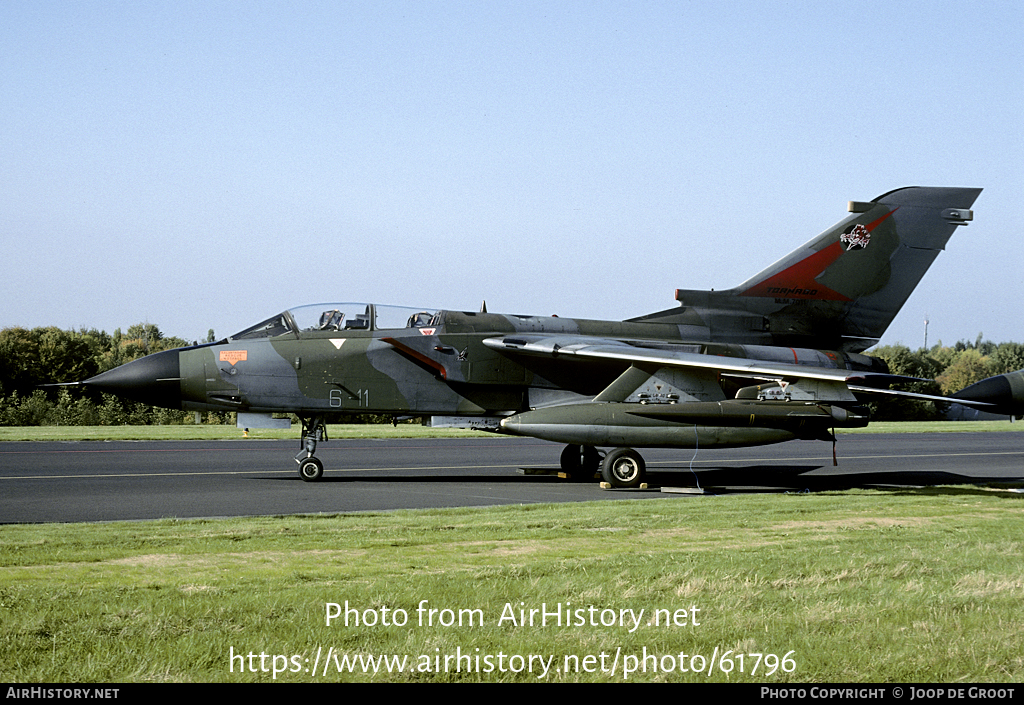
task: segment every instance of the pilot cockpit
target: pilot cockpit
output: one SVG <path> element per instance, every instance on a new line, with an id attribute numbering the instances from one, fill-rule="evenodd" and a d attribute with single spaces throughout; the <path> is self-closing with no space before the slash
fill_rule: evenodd
<path id="1" fill-rule="evenodd" d="M 407 328 L 423 328 L 440 324 L 442 314 L 440 310 L 359 303 L 336 303 L 304 306 L 288 310 L 231 336 L 232 340 L 267 338 L 289 335 L 297 339 L 308 336 L 316 337 L 320 334 L 354 330 L 383 330 Z"/>
<path id="2" fill-rule="evenodd" d="M 344 313 L 336 309 L 333 309 L 322 312 L 317 330 L 340 330 L 342 322 L 344 318 Z"/>
<path id="3" fill-rule="evenodd" d="M 420 311 L 410 316 L 406 324 L 406 328 L 421 328 L 430 325 L 433 318 L 436 315 L 426 311 Z"/>
<path id="4" fill-rule="evenodd" d="M 364 312 L 350 315 L 346 319 L 346 313 L 338 309 L 330 309 L 323 312 L 320 317 L 318 325 L 313 330 L 326 331 L 351 330 L 353 329 L 364 330 L 370 328 L 370 306 L 366 306 Z"/>

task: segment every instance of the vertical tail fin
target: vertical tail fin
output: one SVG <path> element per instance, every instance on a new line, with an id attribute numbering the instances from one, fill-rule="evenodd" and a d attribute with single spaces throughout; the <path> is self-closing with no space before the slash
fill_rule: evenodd
<path id="1" fill-rule="evenodd" d="M 692 325 L 695 314 L 705 326 L 711 339 L 860 351 L 878 341 L 956 228 L 974 217 L 970 209 L 982 189 L 907 187 L 888 192 L 870 202 L 849 202 L 851 215 L 736 288 L 720 292 L 676 291 L 689 316 L 682 316 L 679 308 L 643 318 L 667 320 L 676 316 Z"/>

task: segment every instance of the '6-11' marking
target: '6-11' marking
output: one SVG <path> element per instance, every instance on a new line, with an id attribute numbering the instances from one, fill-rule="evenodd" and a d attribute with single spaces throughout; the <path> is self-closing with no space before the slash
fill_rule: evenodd
<path id="1" fill-rule="evenodd" d="M 331 407 L 336 408 L 342 407 L 346 396 L 350 399 L 356 401 L 356 405 L 360 407 L 369 407 L 369 390 L 359 389 L 353 394 L 347 390 L 337 389 L 331 389 L 329 398 Z"/>

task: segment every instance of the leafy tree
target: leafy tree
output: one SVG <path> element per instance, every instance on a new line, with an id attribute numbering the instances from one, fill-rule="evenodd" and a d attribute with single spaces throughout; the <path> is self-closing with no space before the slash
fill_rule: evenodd
<path id="1" fill-rule="evenodd" d="M 36 390 L 26 397 L 22 397 L 16 392 L 0 401 L 0 425 L 9 426 L 35 426 L 48 424 L 54 405 L 46 398 L 46 394 L 41 390 Z"/>
<path id="2" fill-rule="evenodd" d="M 1010 342 L 999 344 L 989 357 L 989 367 L 992 375 L 996 375 L 1024 369 L 1024 344 Z"/>
<path id="3" fill-rule="evenodd" d="M 65 387 L 59 390 L 57 402 L 48 419 L 53 424 L 63 426 L 89 426 L 98 424 L 99 416 L 95 406 L 90 400 L 84 397 L 75 398 L 69 389 Z"/>
<path id="4" fill-rule="evenodd" d="M 38 343 L 28 330 L 18 327 L 0 330 L 0 384 L 9 392 L 22 392 L 34 386 L 34 381 L 38 373 Z"/>
<path id="5" fill-rule="evenodd" d="M 906 345 L 898 344 L 873 349 L 870 354 L 885 360 L 892 374 L 920 379 L 921 381 L 902 383 L 890 387 L 921 394 L 938 395 L 940 391 L 939 385 L 932 380 L 942 369 L 939 363 L 928 355 L 923 349 L 913 352 Z M 934 403 L 899 397 L 881 397 L 869 403 L 872 418 L 878 420 L 932 420 L 938 418 L 940 414 Z"/>
<path id="6" fill-rule="evenodd" d="M 952 364 L 961 350 L 957 350 L 955 346 L 953 347 L 943 346 L 940 341 L 928 351 L 928 355 L 934 360 L 941 370 L 943 370 Z"/>
<path id="7" fill-rule="evenodd" d="M 11 328 L 0 331 L 0 382 L 4 389 L 29 394 L 40 385 L 48 383 L 78 381 L 94 375 L 99 371 L 89 343 L 81 334 L 51 327 L 28 330 L 23 328 Z"/>
<path id="8" fill-rule="evenodd" d="M 985 378 L 991 376 L 987 360 L 977 348 L 970 348 L 962 351 L 951 365 L 937 377 L 943 393 L 947 395 L 952 394 Z"/>
<path id="9" fill-rule="evenodd" d="M 41 390 L 40 385 L 80 381 L 152 352 L 185 346 L 186 342 L 180 338 L 164 336 L 154 324 L 138 324 L 129 328 L 127 336 L 117 329 L 113 336 L 95 329 L 67 331 L 54 327 L 28 329 L 17 327 L 0 330 L 0 425 L 35 425 L 52 424 L 85 425 L 99 423 L 151 423 L 155 419 L 180 423 L 186 414 L 174 411 L 155 416 L 151 407 L 107 398 L 84 388 L 64 387 Z"/>

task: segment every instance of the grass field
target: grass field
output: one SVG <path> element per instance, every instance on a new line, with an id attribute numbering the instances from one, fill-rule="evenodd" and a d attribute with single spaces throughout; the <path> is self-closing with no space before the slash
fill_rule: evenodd
<path id="1" fill-rule="evenodd" d="M 660 502 L 639 501 L 323 516 L 68 525 L 0 525 L 0 661 L 7 681 L 482 681 L 999 682 L 1019 680 L 1024 666 L 1024 496 L 1003 490 L 937 488 L 922 490 L 706 497 Z M 385 655 L 407 659 L 400 674 L 364 659 Z M 561 625 L 534 614 L 539 609 L 567 614 Z M 326 624 L 331 603 L 341 616 Z"/>
<path id="2" fill-rule="evenodd" d="M 187 440 L 230 440 L 243 438 L 243 431 L 232 425 L 191 424 L 185 425 L 117 426 L 72 426 L 0 427 L 0 442 L 29 441 Z M 485 432 L 462 429 L 431 428 L 415 424 L 400 424 L 396 426 L 385 424 L 333 424 L 328 426 L 329 439 L 354 438 L 408 438 L 485 437 L 492 435 Z M 301 435 L 301 428 L 296 424 L 289 429 L 252 429 L 248 431 L 248 438 L 298 440 Z"/>
<path id="3" fill-rule="evenodd" d="M 496 681 L 677 682 L 1016 682 L 1024 670 L 1024 495 L 1008 488 L 942 487 L 888 491 L 691 497 L 665 501 L 634 501 L 337 515 L 94 524 L 0 525 L 0 671 L 8 682 Z"/>
<path id="4" fill-rule="evenodd" d="M 29 441 L 143 440 L 226 440 L 243 438 L 243 431 L 231 425 L 198 424 L 193 425 L 115 426 L 72 426 L 0 427 L 0 442 Z M 385 424 L 334 424 L 327 426 L 330 439 L 358 438 L 489 437 L 490 433 L 461 429 L 430 428 L 415 424 L 400 424 L 396 426 Z M 876 422 L 863 429 L 836 429 L 840 433 L 900 433 L 947 432 L 1024 431 L 1024 422 L 996 421 L 954 422 L 940 421 L 936 422 Z M 302 431 L 296 424 L 289 430 L 251 429 L 247 437 L 261 439 L 297 439 Z"/>

